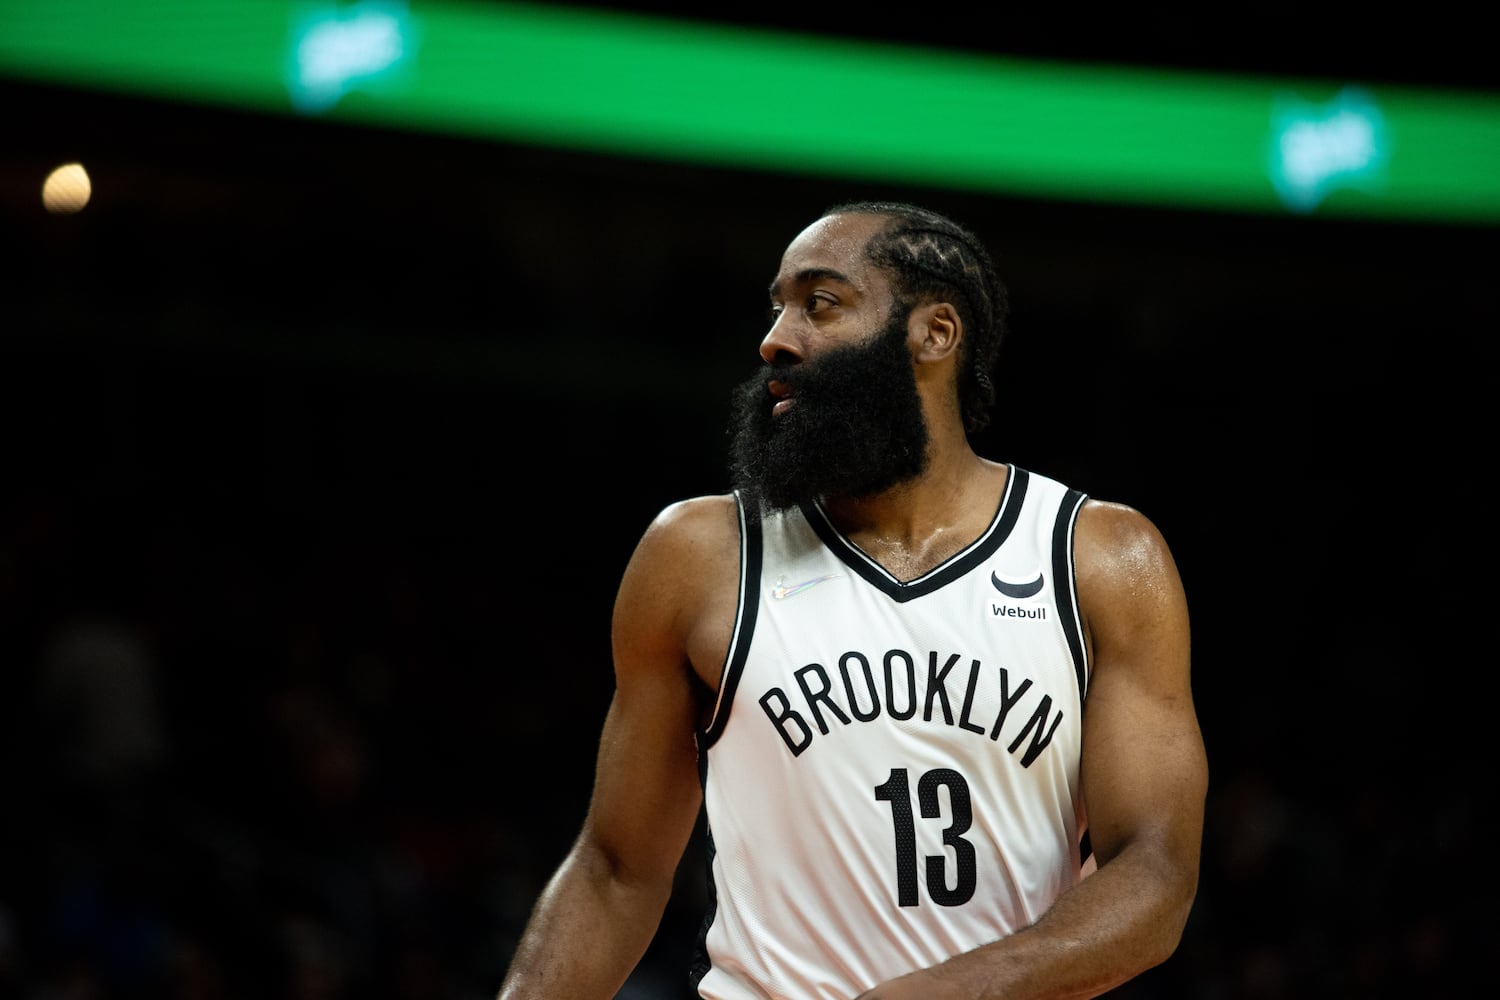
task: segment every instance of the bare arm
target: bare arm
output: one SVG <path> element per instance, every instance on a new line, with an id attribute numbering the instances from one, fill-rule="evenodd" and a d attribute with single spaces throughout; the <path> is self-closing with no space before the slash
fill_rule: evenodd
<path id="1" fill-rule="evenodd" d="M 616 687 L 600 740 L 590 809 L 575 843 L 538 900 L 500 991 L 500 1000 L 608 1000 L 615 995 L 649 946 L 672 890 L 673 877 L 702 804 L 694 734 L 703 688 L 695 682 L 687 651 L 694 635 L 702 632 L 705 580 L 737 571 L 737 528 L 720 498 L 669 507 L 647 530 L 626 568 L 616 600 L 612 624 Z"/>
<path id="2" fill-rule="evenodd" d="M 1090 501 L 1080 515 L 1075 549 L 1081 601 L 1092 651 L 1092 673 L 1085 711 L 1081 779 L 1098 870 L 1067 892 L 1035 924 L 1011 936 L 869 991 L 863 1000 L 957 1000 L 1092 997 L 1109 990 L 1168 958 L 1177 946 L 1197 889 L 1208 766 L 1191 694 L 1188 615 L 1182 584 L 1166 543 L 1148 519 L 1126 506 Z"/>

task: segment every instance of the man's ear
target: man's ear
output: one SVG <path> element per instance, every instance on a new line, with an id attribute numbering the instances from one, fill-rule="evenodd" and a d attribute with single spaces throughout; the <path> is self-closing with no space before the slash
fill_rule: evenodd
<path id="1" fill-rule="evenodd" d="M 914 360 L 918 363 L 935 363 L 956 356 L 962 337 L 962 323 L 956 310 L 951 303 L 939 301 L 912 308 L 908 323 L 908 334 L 914 350 Z"/>

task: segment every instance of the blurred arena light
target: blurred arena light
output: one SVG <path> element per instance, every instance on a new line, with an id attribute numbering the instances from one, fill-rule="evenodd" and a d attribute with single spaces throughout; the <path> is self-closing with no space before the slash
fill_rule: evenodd
<path id="1" fill-rule="evenodd" d="M 87 204 L 91 196 L 92 188 L 90 177 L 81 163 L 62 164 L 50 172 L 43 183 L 42 192 L 43 205 L 48 212 L 55 214 L 72 214 L 82 210 Z"/>
<path id="2" fill-rule="evenodd" d="M 0 0 L 0 80 L 9 77 L 144 96 L 557 148 L 1027 196 L 1165 205 L 1193 209 L 1500 223 L 1500 93 L 1328 79 L 1279 78 L 1038 61 L 566 6 L 501 2 L 367 0 L 345 3 L 274 0 Z M 829 112 L 813 123 L 790 121 L 788 109 L 805 107 L 810 94 Z"/>

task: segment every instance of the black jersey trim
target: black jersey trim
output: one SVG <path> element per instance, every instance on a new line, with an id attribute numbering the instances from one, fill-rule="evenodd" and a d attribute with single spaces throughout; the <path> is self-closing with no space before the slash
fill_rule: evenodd
<path id="1" fill-rule="evenodd" d="M 1073 543 L 1077 516 L 1086 497 L 1081 491 L 1069 489 L 1059 507 L 1053 534 L 1053 579 L 1059 582 L 1066 581 L 1066 592 L 1059 586 L 1055 588 L 1054 596 L 1062 628 L 1072 656 L 1081 701 L 1085 698 L 1088 686 L 1089 672 L 1082 632 L 1073 557 Z"/>
<path id="2" fill-rule="evenodd" d="M 698 988 L 702 980 L 712 968 L 712 961 L 705 941 L 717 915 L 717 896 L 716 881 L 713 874 L 713 867 L 716 851 L 711 828 L 706 828 L 704 833 L 707 871 L 706 886 L 707 893 L 705 911 L 694 945 L 689 964 L 688 980 L 694 996 L 698 995 Z M 706 767 L 703 771 L 706 781 Z"/>
<path id="3" fill-rule="evenodd" d="M 820 504 L 804 504 L 801 508 L 803 515 L 823 543 L 860 577 L 898 603 L 903 603 L 933 592 L 964 575 L 990 557 L 1008 537 L 1018 521 L 1031 475 L 1025 470 L 1010 465 L 1005 488 L 996 513 L 989 527 L 974 543 L 929 573 L 909 582 L 900 581 L 846 538 L 832 523 Z"/>
<path id="4" fill-rule="evenodd" d="M 744 499 L 737 490 L 734 494 L 740 526 L 740 570 L 737 618 L 719 685 L 719 692 L 713 717 L 699 742 L 699 753 L 703 753 L 717 741 L 726 727 L 736 691 L 750 649 L 758 612 L 763 558 L 762 530 L 759 517 L 747 511 Z"/>

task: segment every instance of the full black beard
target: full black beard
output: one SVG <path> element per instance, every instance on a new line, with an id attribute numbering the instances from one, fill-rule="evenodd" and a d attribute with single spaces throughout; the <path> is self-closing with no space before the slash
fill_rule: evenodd
<path id="1" fill-rule="evenodd" d="M 907 342 L 906 315 L 898 316 L 869 341 L 832 350 L 819 360 L 763 369 L 733 390 L 730 462 L 731 483 L 748 499 L 748 509 L 784 510 L 808 502 L 843 496 L 869 496 L 919 476 L 926 468 L 928 435 Z M 777 418 L 771 414 L 774 401 L 766 385 L 773 379 L 785 383 L 792 391 L 795 404 Z"/>

